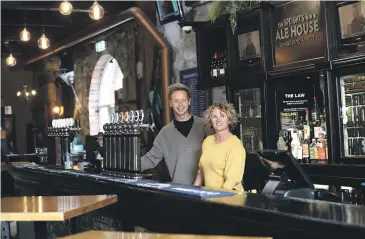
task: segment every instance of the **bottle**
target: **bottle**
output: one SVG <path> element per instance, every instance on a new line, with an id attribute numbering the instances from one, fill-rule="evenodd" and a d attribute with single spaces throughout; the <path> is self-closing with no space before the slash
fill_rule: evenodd
<path id="1" fill-rule="evenodd" d="M 312 139 L 312 143 L 310 145 L 310 149 L 308 150 L 310 150 L 309 154 L 310 152 L 310 157 L 311 163 L 317 163 L 317 159 L 318 157 L 317 153 L 316 140 L 314 139 Z"/>
<path id="2" fill-rule="evenodd" d="M 298 155 L 298 149 L 300 144 L 297 133 L 292 133 L 291 136 L 292 136 L 291 147 L 291 152 L 293 156 L 293 157 L 297 159 L 299 163 L 301 163 L 301 159 L 299 162 Z"/>
<path id="3" fill-rule="evenodd" d="M 310 140 L 311 136 L 311 130 L 309 116 L 309 111 L 310 110 L 306 109 L 305 122 L 304 120 L 303 131 L 304 139 L 306 140 Z"/>
<path id="4" fill-rule="evenodd" d="M 312 110 L 312 122 L 313 128 L 314 138 L 318 139 L 320 137 L 321 131 L 321 123 L 319 115 L 320 115 L 316 99 L 316 97 L 314 97 L 314 108 Z"/>
<path id="5" fill-rule="evenodd" d="M 212 57 L 211 68 L 211 75 L 213 80 L 216 80 L 218 76 L 218 74 L 216 62 L 217 58 L 216 60 L 217 56 L 215 52 Z"/>
<path id="6" fill-rule="evenodd" d="M 300 130 L 298 131 L 297 132 L 298 142 L 299 142 L 297 146 L 297 156 L 298 162 L 303 163 L 303 150 L 302 146 L 303 140 L 303 134 L 301 130 Z"/>
<path id="7" fill-rule="evenodd" d="M 277 143 L 277 150 L 287 150 L 287 148 L 286 143 L 282 134 L 283 133 L 279 133 L 279 137 Z"/>
<path id="8" fill-rule="evenodd" d="M 309 137 L 304 136 L 303 138 L 302 145 L 302 154 L 303 160 L 302 158 L 303 163 L 310 163 L 310 156 L 309 147 L 310 141 Z"/>
<path id="9" fill-rule="evenodd" d="M 317 141 L 317 149 L 318 159 L 318 163 L 324 163 L 325 157 L 325 148 L 323 146 L 322 139 L 321 137 L 323 136 L 320 136 L 319 140 L 318 138 Z"/>
<path id="10" fill-rule="evenodd" d="M 319 111 L 317 101 L 315 95 L 314 98 L 313 105 L 311 113 L 312 123 L 316 123 L 319 119 Z"/>
<path id="11" fill-rule="evenodd" d="M 225 59 L 223 53 L 223 52 L 220 53 L 220 57 L 219 61 L 220 59 L 219 66 L 219 74 L 221 77 L 226 75 L 226 69 L 224 67 L 224 63 Z"/>
<path id="12" fill-rule="evenodd" d="M 72 161 L 69 153 L 67 151 L 66 156 L 66 161 L 64 165 L 64 168 L 68 170 L 74 169 L 73 168 L 73 161 Z"/>

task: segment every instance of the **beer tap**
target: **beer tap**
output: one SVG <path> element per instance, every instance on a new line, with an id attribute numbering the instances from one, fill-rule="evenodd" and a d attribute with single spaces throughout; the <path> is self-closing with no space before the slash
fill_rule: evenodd
<path id="1" fill-rule="evenodd" d="M 116 157 L 116 168 L 117 170 L 121 170 L 122 154 L 122 129 L 121 120 L 118 113 L 116 115 L 117 120 L 116 129 L 116 152 L 117 150 Z"/>
<path id="2" fill-rule="evenodd" d="M 122 170 L 124 171 L 128 170 L 128 112 L 124 112 L 123 115 L 123 155 Z"/>
<path id="3" fill-rule="evenodd" d="M 105 123 L 103 127 L 104 131 L 103 144 L 103 146 L 105 150 L 104 155 L 104 160 L 103 158 L 104 164 L 103 162 L 104 166 L 105 169 L 109 169 L 109 160 L 110 154 L 109 147 L 108 143 L 109 143 L 108 137 L 109 137 L 108 133 L 109 123 Z"/>
<path id="4" fill-rule="evenodd" d="M 111 168 L 115 169 L 116 167 L 117 149 L 117 139 L 116 141 L 117 135 L 117 116 L 116 118 L 117 114 L 115 113 L 112 114 L 111 132 L 111 139 L 112 137 L 111 144 L 112 142 L 111 151 Z"/>
<path id="5" fill-rule="evenodd" d="M 63 119 L 52 120 L 52 127 L 47 127 L 47 134 L 49 138 L 54 142 L 49 146 L 48 154 L 49 162 L 55 160 L 56 165 L 63 166 L 67 160 L 66 155 L 70 155 L 70 143 L 77 132 L 81 130 L 78 124 L 75 127 L 75 120 L 71 118 Z"/>

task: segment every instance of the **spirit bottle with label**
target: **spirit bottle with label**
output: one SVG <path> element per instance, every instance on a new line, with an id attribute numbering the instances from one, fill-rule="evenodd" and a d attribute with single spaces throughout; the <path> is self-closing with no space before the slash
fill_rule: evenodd
<path id="1" fill-rule="evenodd" d="M 211 68 L 211 76 L 213 80 L 217 80 L 218 76 L 217 61 L 216 63 L 217 59 L 217 53 L 214 53 L 212 57 Z"/>
<path id="2" fill-rule="evenodd" d="M 317 163 L 318 156 L 317 149 L 316 141 L 313 137 L 312 142 L 310 146 L 310 157 L 311 163 Z"/>

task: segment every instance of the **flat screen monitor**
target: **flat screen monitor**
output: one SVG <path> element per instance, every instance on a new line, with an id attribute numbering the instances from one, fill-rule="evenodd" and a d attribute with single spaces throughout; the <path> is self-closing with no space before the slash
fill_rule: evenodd
<path id="1" fill-rule="evenodd" d="M 340 6 L 338 7 L 340 27 L 341 33 L 341 38 L 343 39 L 356 38 L 359 40 L 364 40 L 365 32 L 365 2 L 363 1 L 359 1 L 361 2 L 357 2 Z"/>
<path id="2" fill-rule="evenodd" d="M 294 183 L 295 187 L 300 188 L 307 188 L 314 189 L 314 186 L 308 176 L 297 162 L 290 152 L 281 150 L 261 150 L 256 153 L 264 158 L 271 166 L 274 171 L 281 166 L 283 172 L 288 176 L 292 183 Z"/>
<path id="3" fill-rule="evenodd" d="M 159 18 L 161 24 L 165 24 L 172 21 L 179 20 L 183 18 L 183 9 L 181 1 L 175 0 L 159 0 L 157 1 L 156 2 L 157 6 L 157 10 Z"/>

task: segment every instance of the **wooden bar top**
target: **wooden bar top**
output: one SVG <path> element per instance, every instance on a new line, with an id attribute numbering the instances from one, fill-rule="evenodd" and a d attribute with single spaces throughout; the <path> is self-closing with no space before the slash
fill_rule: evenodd
<path id="1" fill-rule="evenodd" d="M 98 231 L 89 231 L 69 236 L 62 238 L 63 239 L 79 239 L 83 238 L 92 239 L 101 239 L 105 238 L 122 239 L 271 239 L 268 237 L 255 237 L 233 236 L 223 236 L 201 235 L 197 235 L 175 234 L 160 234 L 156 233 L 126 232 L 99 231 Z"/>
<path id="2" fill-rule="evenodd" d="M 19 197 L 5 197 L 1 199 L 1 221 L 63 221 L 107 206 L 116 202 L 117 202 L 117 195 L 85 195 L 83 196 L 41 196 Z"/>

